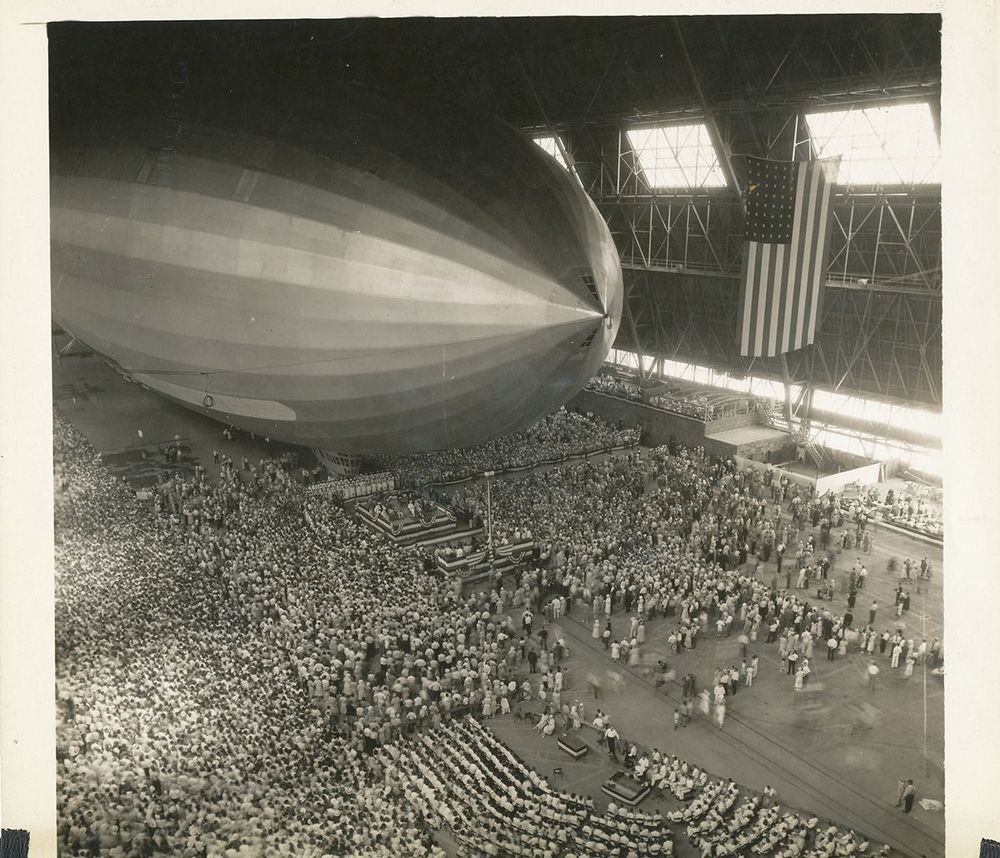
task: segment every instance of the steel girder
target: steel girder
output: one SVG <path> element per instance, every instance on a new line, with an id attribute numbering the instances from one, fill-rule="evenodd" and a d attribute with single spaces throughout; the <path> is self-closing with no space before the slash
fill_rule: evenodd
<path id="1" fill-rule="evenodd" d="M 827 272 L 828 283 L 876 291 L 940 293 L 942 286 L 941 261 L 941 216 L 939 199 L 884 195 L 861 197 L 843 195 L 835 199 Z M 721 195 L 698 197 L 631 197 L 612 202 L 598 198 L 598 206 L 616 240 L 623 266 L 648 270 L 681 271 L 737 276 L 742 257 L 743 223 L 740 207 Z"/>
<path id="2" fill-rule="evenodd" d="M 680 270 L 722 274 L 737 274 L 741 263 L 744 221 L 741 202 L 727 189 L 698 193 L 663 193 L 649 187 L 623 132 L 614 133 L 611 153 L 606 136 L 599 163 L 590 165 L 585 184 L 611 228 L 624 265 L 653 270 Z M 869 192 L 840 191 L 835 195 L 827 280 L 835 283 L 890 290 L 941 292 L 941 235 L 940 190 L 935 185 L 912 188 L 886 188 Z"/>
<path id="3" fill-rule="evenodd" d="M 480 103 L 486 91 L 505 104 L 495 112 L 523 126 L 545 127 L 532 99 L 526 99 L 519 86 L 519 73 L 509 85 L 510 69 L 501 75 L 502 63 L 488 61 L 489 52 L 505 41 L 515 45 L 537 87 L 549 118 L 560 130 L 618 126 L 624 121 L 657 121 L 705 101 L 723 124 L 727 115 L 757 115 L 773 109 L 787 113 L 804 105 L 856 103 L 859 99 L 892 95 L 924 97 L 940 90 L 940 15 L 811 15 L 807 16 L 695 16 L 679 18 L 605 19 L 604 31 L 555 44 L 516 33 L 511 21 L 502 24 L 510 39 L 493 32 L 488 44 L 481 45 L 481 63 L 493 72 L 476 87 Z M 763 145 L 734 151 L 764 152 Z M 478 70 L 464 66 L 465 75 Z M 685 61 L 685 46 L 693 62 Z"/>

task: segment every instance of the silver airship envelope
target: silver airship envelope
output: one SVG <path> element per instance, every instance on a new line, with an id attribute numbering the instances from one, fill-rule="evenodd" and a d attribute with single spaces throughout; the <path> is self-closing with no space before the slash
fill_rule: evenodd
<path id="1" fill-rule="evenodd" d="M 518 131 L 489 116 L 410 102 L 344 86 L 307 110 L 303 105 L 244 107 L 237 118 L 217 114 L 179 123 L 167 116 L 87 123 L 53 141 L 51 171 L 52 313 L 59 324 L 145 386 L 204 414 L 275 439 L 345 453 L 408 452 L 473 445 L 525 426 L 565 402 L 599 368 L 616 336 L 622 309 L 622 278 L 618 255 L 608 228 L 576 178 Z"/>

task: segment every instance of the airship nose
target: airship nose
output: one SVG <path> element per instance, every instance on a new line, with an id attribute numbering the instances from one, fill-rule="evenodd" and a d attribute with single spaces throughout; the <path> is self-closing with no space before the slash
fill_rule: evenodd
<path id="1" fill-rule="evenodd" d="M 623 301 L 621 266 L 608 227 L 576 178 L 517 131 L 485 116 L 471 122 L 440 107 L 425 112 L 350 91 L 339 94 L 338 124 L 295 115 L 276 128 L 262 115 L 252 131 L 191 123 L 168 153 L 151 156 L 149 130 L 138 123 L 122 130 L 90 128 L 52 160 L 53 308 L 74 332 L 153 390 L 191 407 L 273 438 L 341 452 L 401 452 L 469 446 L 523 427 L 565 402 L 596 372 L 616 337 Z"/>
<path id="2" fill-rule="evenodd" d="M 590 286 L 600 314 L 597 324 L 587 335 L 587 355 L 574 381 L 581 386 L 586 383 L 604 361 L 616 338 L 620 324 L 623 306 L 623 277 L 618 252 L 606 223 L 588 197 L 585 201 L 581 246 L 587 256 L 591 274 L 587 281 Z"/>

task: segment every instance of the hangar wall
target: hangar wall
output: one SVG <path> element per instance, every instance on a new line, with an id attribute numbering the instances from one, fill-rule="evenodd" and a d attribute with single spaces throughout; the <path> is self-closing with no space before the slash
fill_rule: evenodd
<path id="1" fill-rule="evenodd" d="M 936 408 L 941 408 L 942 346 L 942 302 L 940 293 L 828 285 L 819 319 L 815 349 L 788 354 L 789 370 L 794 383 L 808 383 L 810 378 L 815 387 Z M 729 370 L 751 371 L 755 375 L 782 379 L 780 358 L 749 359 L 739 355 L 735 336 L 739 287 L 737 279 L 719 275 L 625 270 L 626 313 L 614 347 Z"/>

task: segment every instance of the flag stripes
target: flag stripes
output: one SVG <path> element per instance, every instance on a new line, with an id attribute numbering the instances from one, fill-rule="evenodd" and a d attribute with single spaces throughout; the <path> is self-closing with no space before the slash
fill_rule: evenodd
<path id="1" fill-rule="evenodd" d="M 798 162 L 794 184 L 794 205 L 789 242 L 746 241 L 742 268 L 738 329 L 741 356 L 771 356 L 801 348 L 814 342 L 825 271 L 826 253 L 831 222 L 829 215 L 832 191 L 832 178 L 829 161 Z M 754 232 L 766 232 L 769 223 L 754 225 Z M 779 200 L 762 207 L 780 209 Z M 764 210 L 761 218 L 781 217 Z"/>

